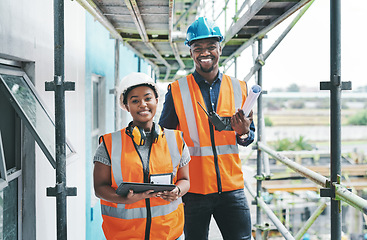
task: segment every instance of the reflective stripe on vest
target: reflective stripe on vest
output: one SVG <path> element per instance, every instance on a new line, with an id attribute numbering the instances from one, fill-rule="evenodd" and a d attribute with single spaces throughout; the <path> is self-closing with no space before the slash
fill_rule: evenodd
<path id="1" fill-rule="evenodd" d="M 186 77 L 185 77 L 178 80 L 180 91 L 186 93 L 190 95 L 190 97 L 184 98 L 182 100 L 185 115 L 187 120 L 187 124 L 190 132 L 190 136 L 193 142 L 194 146 L 189 146 L 190 156 L 208 156 L 213 155 L 213 151 L 212 146 L 200 147 L 200 140 L 198 132 L 198 128 L 196 122 L 197 121 L 190 121 L 187 119 L 195 119 L 195 116 L 191 99 L 191 92 Z M 233 88 L 235 104 L 236 109 L 241 108 L 242 100 L 242 92 L 239 80 L 235 79 L 236 78 L 231 78 Z M 239 152 L 237 145 L 223 145 L 219 146 L 215 146 L 217 151 L 217 155 L 230 154 L 238 154 Z"/>
<path id="2" fill-rule="evenodd" d="M 177 167 L 175 166 L 178 166 L 181 158 L 181 154 L 180 154 L 175 135 L 173 131 L 164 129 L 164 131 L 166 139 L 167 139 L 168 146 L 172 162 L 173 170 L 173 175 L 176 175 Z M 180 133 L 182 140 L 183 138 L 183 133 L 182 132 Z"/>
<path id="3" fill-rule="evenodd" d="M 111 166 L 115 180 L 118 187 L 123 181 L 121 169 L 121 155 L 122 147 L 121 149 L 122 144 L 121 139 L 121 132 L 119 131 L 111 134 L 112 141 L 111 158 Z"/>
<path id="4" fill-rule="evenodd" d="M 117 186 L 119 186 L 123 181 L 121 169 L 121 156 L 122 152 L 121 131 L 116 131 L 118 132 L 111 133 L 112 142 L 111 153 L 111 165 L 113 176 Z M 102 204 L 101 209 L 103 215 L 109 216 L 122 219 L 129 219 L 146 218 L 146 207 L 126 209 L 124 204 L 117 204 L 117 208 L 105 205 Z M 175 132 L 176 131 L 172 130 L 164 129 L 164 135 L 166 138 L 170 157 L 172 161 L 172 173 L 176 175 L 181 156 L 177 143 Z M 177 209 L 180 203 L 182 203 L 182 198 L 177 199 L 177 200 L 165 205 L 151 206 L 152 217 L 163 216 L 173 212 Z M 182 132 L 180 134 L 183 140 Z"/>
<path id="5" fill-rule="evenodd" d="M 212 146 L 209 146 L 205 147 L 189 147 L 190 155 L 193 156 L 209 156 L 213 155 L 213 151 Z M 216 150 L 218 155 L 231 154 L 238 154 L 239 152 L 237 145 L 223 145 L 219 146 L 215 146 Z"/>
<path id="6" fill-rule="evenodd" d="M 118 204 L 118 207 L 116 208 L 109 206 L 105 205 L 101 205 L 102 214 L 105 215 L 116 218 L 130 220 L 130 219 L 145 218 L 147 217 L 147 212 L 145 207 L 143 208 L 139 208 L 127 209 L 125 208 L 125 204 Z M 170 204 L 166 205 L 155 206 L 151 207 L 151 216 L 154 217 L 163 216 L 171 213 L 175 211 L 182 202 L 182 201 L 181 197 L 175 201 L 171 202 Z"/>
<path id="7" fill-rule="evenodd" d="M 241 108 L 242 100 L 242 92 L 241 87 L 239 82 L 240 81 L 236 79 L 231 77 L 232 84 L 234 93 L 235 106 L 236 110 L 240 108 Z"/>

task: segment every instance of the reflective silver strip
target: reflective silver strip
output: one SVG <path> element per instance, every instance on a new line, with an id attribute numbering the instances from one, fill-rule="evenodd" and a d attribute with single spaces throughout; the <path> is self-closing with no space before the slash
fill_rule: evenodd
<path id="1" fill-rule="evenodd" d="M 185 77 L 178 80 L 179 85 L 185 114 L 186 118 L 187 126 L 188 124 L 189 134 L 192 141 L 193 141 L 194 147 L 199 147 L 200 145 L 200 141 L 197 128 L 196 121 L 196 117 L 195 117 L 192 103 L 191 98 L 191 94 L 186 77 Z M 183 93 L 184 93 L 188 94 L 184 96 Z"/>
<path id="2" fill-rule="evenodd" d="M 208 147 L 189 147 L 189 151 L 191 156 L 211 156 L 214 154 L 211 146 L 206 146 Z M 237 154 L 239 153 L 238 146 L 236 145 L 222 145 L 220 146 L 214 146 L 216 147 L 217 155 L 232 154 Z"/>
<path id="3" fill-rule="evenodd" d="M 118 131 L 111 134 L 112 138 L 112 142 L 111 159 L 111 166 L 113 173 L 114 178 L 117 185 L 118 187 L 123 181 L 121 169 L 121 160 L 122 148 L 121 137 L 121 133 L 122 132 Z"/>
<path id="4" fill-rule="evenodd" d="M 174 130 L 164 129 L 164 134 L 166 138 L 168 147 L 169 148 L 170 156 L 172 161 L 173 171 L 173 176 L 176 176 L 177 172 L 177 167 L 179 164 L 181 157 L 177 143 L 177 141 L 175 135 Z M 181 136 L 182 138 L 182 135 Z"/>
<path id="5" fill-rule="evenodd" d="M 101 208 L 102 214 L 108 216 L 123 219 L 129 220 L 131 219 L 146 218 L 147 216 L 147 211 L 145 207 L 141 208 L 125 209 L 125 204 L 118 204 L 118 207 L 116 208 L 109 206 L 105 205 L 101 205 Z M 182 202 L 182 198 L 178 198 L 177 200 L 172 202 L 167 205 L 162 205 L 151 207 L 151 211 L 152 217 L 157 217 L 166 215 L 171 213 L 175 211 Z"/>
<path id="6" fill-rule="evenodd" d="M 125 204 L 118 204 L 116 208 L 108 206 L 102 204 L 101 206 L 102 214 L 116 218 L 127 219 L 146 218 L 146 207 L 129 209 L 125 209 Z M 111 133 L 112 137 L 111 164 L 112 166 L 114 178 L 117 185 L 121 185 L 119 184 L 122 183 L 121 160 L 122 147 L 121 138 L 121 131 Z M 176 167 L 178 166 L 181 156 L 178 149 L 174 131 L 165 129 L 165 133 L 174 171 L 176 171 Z M 163 205 L 151 207 L 152 217 L 162 216 L 171 213 L 177 209 L 179 204 L 182 202 L 181 197 L 175 201 L 167 205 Z"/>
<path id="7" fill-rule="evenodd" d="M 241 108 L 242 100 L 242 91 L 240 83 L 238 79 L 234 78 L 231 77 L 232 84 L 234 95 L 235 107 L 235 111 L 237 111 L 237 109 Z"/>

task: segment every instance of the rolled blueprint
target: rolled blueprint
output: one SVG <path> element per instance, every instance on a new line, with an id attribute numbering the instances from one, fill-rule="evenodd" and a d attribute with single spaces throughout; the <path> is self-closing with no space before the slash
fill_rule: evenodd
<path id="1" fill-rule="evenodd" d="M 258 85 L 253 85 L 251 88 L 249 93 L 244 104 L 242 109 L 246 117 L 248 116 L 252 109 L 257 99 L 261 92 L 261 87 Z"/>

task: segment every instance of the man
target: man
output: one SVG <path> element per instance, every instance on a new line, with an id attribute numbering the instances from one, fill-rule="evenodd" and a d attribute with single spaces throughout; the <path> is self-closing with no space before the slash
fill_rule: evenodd
<path id="1" fill-rule="evenodd" d="M 245 147 L 253 142 L 255 129 L 252 120 L 252 111 L 247 118 L 240 109 L 243 105 L 247 95 L 247 88 L 246 83 L 230 77 L 219 72 L 218 62 L 222 51 L 220 43 L 223 39 L 219 28 L 205 18 L 201 17 L 188 28 L 186 43 L 190 48 L 190 54 L 195 64 L 195 72 L 173 83 L 169 86 L 159 124 L 165 128 L 178 129 L 184 132 L 184 139 L 190 151 L 191 157 L 189 168 L 191 186 L 189 192 L 183 198 L 185 205 L 185 225 L 184 232 L 186 240 L 195 240 L 208 239 L 209 224 L 212 216 L 213 216 L 225 240 L 251 239 L 251 223 L 249 207 L 244 192 L 244 183 L 237 143 Z M 214 126 L 201 106 L 209 112 L 215 112 L 231 126 L 224 129 Z"/>

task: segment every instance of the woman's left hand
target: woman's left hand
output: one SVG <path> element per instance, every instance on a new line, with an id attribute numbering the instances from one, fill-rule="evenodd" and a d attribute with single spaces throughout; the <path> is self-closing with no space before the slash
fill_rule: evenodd
<path id="1" fill-rule="evenodd" d="M 180 191 L 178 187 L 176 186 L 173 190 L 169 191 L 165 191 L 160 193 L 158 196 L 159 197 L 160 197 L 165 200 L 171 202 L 177 200 L 179 197 Z"/>

